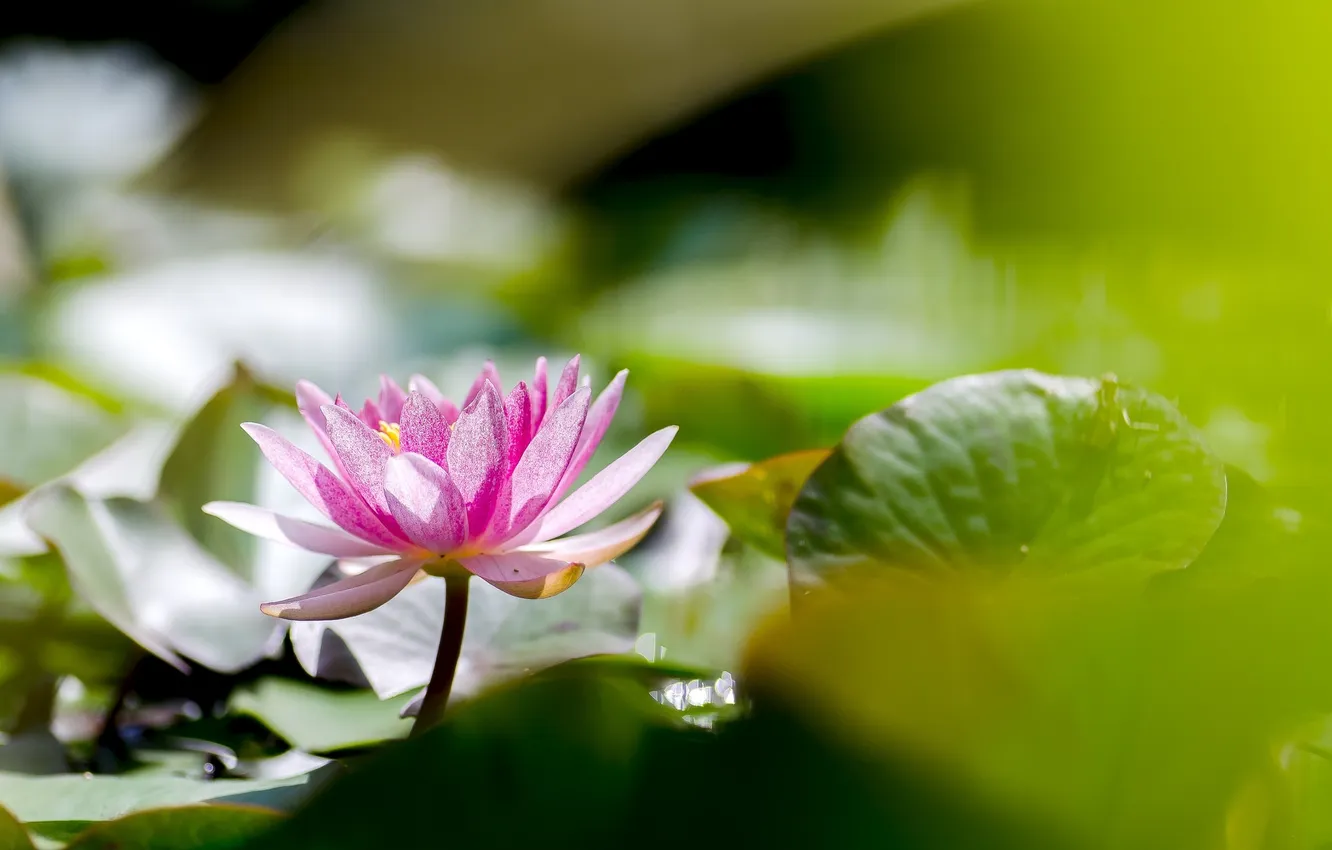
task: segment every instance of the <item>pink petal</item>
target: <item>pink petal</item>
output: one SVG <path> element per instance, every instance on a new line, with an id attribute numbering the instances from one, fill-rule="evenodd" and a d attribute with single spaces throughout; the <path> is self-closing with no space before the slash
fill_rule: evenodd
<path id="1" fill-rule="evenodd" d="M 531 421 L 534 429 L 540 424 L 545 414 L 548 391 L 547 359 L 539 356 L 536 362 L 534 378 L 531 391 L 532 409 Z"/>
<path id="2" fill-rule="evenodd" d="M 464 401 L 464 408 L 470 406 L 480 393 L 484 385 L 488 380 L 498 392 L 502 393 L 502 384 L 493 361 L 487 360 L 483 366 L 482 372 L 471 387 Z"/>
<path id="3" fill-rule="evenodd" d="M 293 598 L 261 605 L 261 610 L 268 615 L 290 620 L 322 620 L 343 619 L 375 609 L 390 600 L 410 583 L 423 562 L 418 559 L 398 559 L 374 566 L 361 573 Z"/>
<path id="4" fill-rule="evenodd" d="M 557 407 L 577 389 L 578 377 L 581 355 L 575 355 L 565 366 L 547 407 L 545 418 L 547 419 L 552 415 L 552 411 Z"/>
<path id="5" fill-rule="evenodd" d="M 543 578 L 566 569 L 570 566 L 569 562 L 539 554 L 518 552 L 512 552 L 501 554 L 486 554 L 460 559 L 460 563 L 468 570 L 480 578 L 493 583 L 526 582 Z"/>
<path id="6" fill-rule="evenodd" d="M 526 383 L 520 381 L 504 401 L 504 411 L 508 432 L 508 459 L 507 472 L 512 472 L 532 438 L 531 416 L 531 402 Z"/>
<path id="7" fill-rule="evenodd" d="M 352 414 L 338 407 L 330 405 L 322 408 L 327 420 L 330 438 L 346 471 L 348 482 L 367 504 L 378 511 L 381 519 L 390 512 L 383 491 L 384 465 L 393 452 L 380 436 Z"/>
<path id="8" fill-rule="evenodd" d="M 438 406 L 444 399 L 444 397 L 435 384 L 424 376 L 418 373 L 411 376 L 409 380 L 408 387 L 409 392 L 419 392 L 429 400 Z"/>
<path id="9" fill-rule="evenodd" d="M 330 458 L 341 472 L 341 464 L 328 436 L 326 419 L 321 409 L 324 405 L 333 403 L 329 396 L 321 388 L 309 381 L 301 380 L 296 385 L 296 397 L 298 408 L 304 419 L 314 432 Z"/>
<path id="10" fill-rule="evenodd" d="M 495 517 L 495 535 L 500 537 L 515 529 L 522 529 L 535 520 L 549 502 L 553 491 L 567 469 L 582 430 L 587 411 L 590 394 L 589 390 L 580 390 L 553 410 L 532 440 L 513 471 L 507 517 Z"/>
<path id="11" fill-rule="evenodd" d="M 457 406 L 443 396 L 433 382 L 421 375 L 415 373 L 409 381 L 409 389 L 420 393 L 433 403 L 445 419 L 447 423 L 452 424 L 458 418 L 459 412 Z"/>
<path id="12" fill-rule="evenodd" d="M 412 452 L 422 455 L 438 465 L 444 465 L 450 434 L 449 424 L 436 406 L 421 392 L 413 390 L 403 405 L 400 422 L 400 445 L 403 452 Z"/>
<path id="13" fill-rule="evenodd" d="M 379 409 L 385 421 L 391 423 L 400 422 L 401 414 L 406 395 L 401 387 L 388 375 L 381 375 L 381 388 L 379 398 Z"/>
<path id="14" fill-rule="evenodd" d="M 662 512 L 662 502 L 658 501 L 645 510 L 619 522 L 590 533 L 561 538 L 543 543 L 529 545 L 515 551 L 536 553 L 591 567 L 598 566 L 612 560 L 634 547 L 650 530 Z"/>
<path id="15" fill-rule="evenodd" d="M 507 424 L 504 417 L 502 400 L 496 387 L 487 380 L 475 399 L 461 414 L 454 426 L 447 450 L 447 469 L 450 478 L 457 487 L 467 506 L 468 528 L 475 533 L 485 529 L 491 516 L 507 470 Z"/>
<path id="16" fill-rule="evenodd" d="M 572 586 L 581 576 L 586 569 L 582 564 L 571 564 L 559 571 L 540 578 L 526 581 L 508 582 L 488 581 L 490 585 L 512 596 L 531 600 L 548 598 L 563 592 Z"/>
<path id="17" fill-rule="evenodd" d="M 572 486 L 594 455 L 618 409 L 629 370 L 621 370 L 593 403 L 589 411 L 573 457 L 561 480 L 551 495 L 551 502 L 558 501 Z"/>
<path id="18" fill-rule="evenodd" d="M 466 510 L 462 497 L 443 469 L 420 454 L 405 453 L 390 459 L 386 467 L 385 492 L 394 517 L 409 539 L 414 543 L 431 552 L 445 554 L 457 548 L 467 537 Z"/>
<path id="19" fill-rule="evenodd" d="M 367 399 L 359 415 L 359 419 L 371 430 L 377 430 L 380 422 L 387 422 L 384 416 L 378 405 L 372 400 Z"/>
<path id="20" fill-rule="evenodd" d="M 243 531 L 266 539 L 292 544 L 306 550 L 339 558 L 353 558 L 392 554 L 388 549 L 359 539 L 341 530 L 278 514 L 257 506 L 232 502 L 210 502 L 201 507 L 204 512 L 218 518 Z"/>
<path id="21" fill-rule="evenodd" d="M 650 435 L 628 452 L 606 467 L 567 498 L 549 511 L 545 516 L 509 541 L 514 546 L 549 540 L 585 523 L 619 500 L 645 475 L 663 454 L 678 430 L 678 426 L 669 426 Z"/>
<path id="22" fill-rule="evenodd" d="M 313 505 L 338 526 L 361 539 L 398 551 L 404 547 L 404 542 L 393 533 L 345 483 L 303 451 L 268 427 L 255 423 L 246 423 L 241 426 L 254 439 L 269 462 Z M 332 407 L 324 406 L 325 413 Z"/>

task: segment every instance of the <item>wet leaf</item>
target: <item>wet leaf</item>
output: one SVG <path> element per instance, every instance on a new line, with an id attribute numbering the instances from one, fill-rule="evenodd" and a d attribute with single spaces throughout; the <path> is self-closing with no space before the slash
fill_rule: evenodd
<path id="1" fill-rule="evenodd" d="M 787 520 L 796 498 L 808 477 L 830 454 L 830 450 L 814 449 L 782 455 L 741 467 L 726 467 L 712 474 L 698 477 L 690 485 L 690 490 L 727 522 L 735 536 L 775 558 L 785 559 L 785 533 Z"/>
<path id="2" fill-rule="evenodd" d="M 988 574 L 1142 576 L 1183 567 L 1199 554 L 1220 523 L 1226 506 L 1226 474 L 1194 428 L 1165 399 L 1140 389 L 1119 386 L 1112 404 L 1101 399 L 1102 383 L 1086 378 L 1054 377 L 1027 369 L 967 376 L 945 381 L 855 423 L 828 459 L 810 477 L 796 501 L 787 527 L 787 550 L 794 584 L 806 587 L 855 564 L 877 563 L 926 572 L 964 571 Z"/>

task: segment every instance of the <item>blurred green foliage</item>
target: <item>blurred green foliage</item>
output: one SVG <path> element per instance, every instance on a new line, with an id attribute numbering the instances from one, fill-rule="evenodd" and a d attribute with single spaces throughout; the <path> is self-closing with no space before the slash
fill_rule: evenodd
<path id="1" fill-rule="evenodd" d="M 305 220 L 238 222 L 223 212 L 5 164 L 39 276 L 0 300 L 0 805 L 0 845 L 89 847 L 672 846 L 690 842 L 783 846 L 1173 850 L 1323 850 L 1332 839 L 1330 488 L 1327 210 L 1331 12 L 1320 3 L 986 0 L 862 39 L 721 101 L 556 198 L 513 199 L 443 162 L 396 172 L 367 152 L 301 173 L 337 204 Z M 486 356 L 507 364 L 579 350 L 600 380 L 629 367 L 628 393 L 594 468 L 666 424 L 682 428 L 673 449 L 607 520 L 664 497 L 669 510 L 641 547 L 538 608 L 475 591 L 455 702 L 442 726 L 403 742 L 443 616 L 435 586 L 418 587 L 359 619 L 286 628 L 256 606 L 341 574 L 345 567 L 246 536 L 198 510 L 208 500 L 237 500 L 288 510 L 240 422 L 261 420 L 298 439 L 290 384 L 310 376 L 354 402 L 374 391 L 376 372 L 425 374 L 456 396 Z M 535 240 L 508 226 L 515 210 L 538 222 Z M 515 132 L 511 157 L 550 140 Z"/>

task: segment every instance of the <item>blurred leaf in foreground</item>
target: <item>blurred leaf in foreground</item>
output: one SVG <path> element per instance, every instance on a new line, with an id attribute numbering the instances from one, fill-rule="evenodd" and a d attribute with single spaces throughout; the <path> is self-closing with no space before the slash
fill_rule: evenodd
<path id="1" fill-rule="evenodd" d="M 140 850 L 199 850 L 204 847 L 219 849 L 226 847 L 238 846 L 243 839 L 260 832 L 280 820 L 280 814 L 260 807 L 214 804 L 155 809 L 134 813 L 120 819 L 95 825 L 80 834 L 68 844 L 66 850 L 119 850 L 130 847 Z"/>
<path id="2" fill-rule="evenodd" d="M 1045 850 L 1058 846 L 970 801 L 948 799 L 925 777 L 892 774 L 847 750 L 833 746 L 781 709 L 727 722 L 715 733 L 694 728 L 649 699 L 639 678 L 581 663 L 561 666 L 484 695 L 456 710 L 439 728 L 371 756 L 289 820 L 245 846 L 254 850 L 298 846 L 319 849 L 435 845 L 441 841 L 479 847 L 674 848 L 691 832 L 676 821 L 683 817 L 717 839 L 749 846 L 895 847 L 916 850 L 979 846 L 1009 850 Z M 468 804 L 441 808 L 439 801 L 460 799 Z M 499 794 L 476 793 L 483 788 L 503 789 Z"/>
<path id="3" fill-rule="evenodd" d="M 33 845 L 25 828 L 7 809 L 0 807 L 0 850 L 33 850 Z"/>

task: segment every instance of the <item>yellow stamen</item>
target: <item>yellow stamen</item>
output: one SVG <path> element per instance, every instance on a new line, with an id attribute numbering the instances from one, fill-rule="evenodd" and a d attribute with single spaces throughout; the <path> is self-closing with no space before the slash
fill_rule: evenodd
<path id="1" fill-rule="evenodd" d="M 397 423 L 388 423 L 381 420 L 379 424 L 379 436 L 389 447 L 395 454 L 401 452 L 401 442 L 400 425 Z"/>

